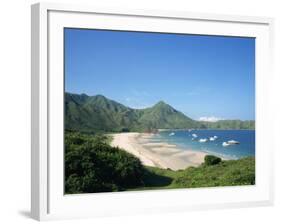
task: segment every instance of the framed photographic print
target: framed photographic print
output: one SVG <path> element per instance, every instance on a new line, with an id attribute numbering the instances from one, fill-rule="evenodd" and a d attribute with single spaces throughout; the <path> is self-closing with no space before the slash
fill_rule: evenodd
<path id="1" fill-rule="evenodd" d="M 272 75 L 271 67 L 272 32 L 273 20 L 269 18 L 248 17 L 179 12 L 98 9 L 89 7 L 41 3 L 32 5 L 32 217 L 39 220 L 67 218 L 109 216 L 213 208 L 270 205 L 273 200 L 272 144 L 270 132 L 272 125 L 270 104 Z"/>

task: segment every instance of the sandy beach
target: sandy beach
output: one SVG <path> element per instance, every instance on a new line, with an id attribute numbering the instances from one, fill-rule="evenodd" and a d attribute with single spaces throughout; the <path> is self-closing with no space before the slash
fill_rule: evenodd
<path id="1" fill-rule="evenodd" d="M 183 150 L 174 145 L 166 143 L 153 143 L 149 142 L 149 138 L 151 138 L 153 134 L 137 133 L 120 133 L 116 134 L 112 134 L 113 138 L 111 145 L 116 147 L 117 146 L 139 158 L 143 165 L 156 167 L 175 170 L 184 169 L 191 166 L 197 166 L 201 164 L 204 160 L 206 153 L 190 150 Z"/>

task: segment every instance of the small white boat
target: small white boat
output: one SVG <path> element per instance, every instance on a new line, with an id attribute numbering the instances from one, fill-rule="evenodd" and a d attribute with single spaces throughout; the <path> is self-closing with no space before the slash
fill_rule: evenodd
<path id="1" fill-rule="evenodd" d="M 240 144 L 240 142 L 233 140 L 229 140 L 227 143 L 231 145 L 238 144 Z"/>
<path id="2" fill-rule="evenodd" d="M 194 138 L 195 138 L 199 137 L 195 134 L 192 134 L 193 139 Z"/>
<path id="3" fill-rule="evenodd" d="M 240 144 L 240 142 L 234 140 L 230 140 L 226 142 L 223 142 L 222 144 L 224 147 L 227 146 L 233 145 Z"/>
<path id="4" fill-rule="evenodd" d="M 210 141 L 214 141 L 219 137 L 215 136 L 212 136 L 214 137 L 210 137 L 209 139 Z"/>
<path id="5" fill-rule="evenodd" d="M 173 132 L 168 135 L 171 136 L 175 135 L 175 133 Z"/>
<path id="6" fill-rule="evenodd" d="M 201 139 L 198 141 L 202 143 L 207 142 L 208 139 L 206 138 L 202 139 Z"/>
<path id="7" fill-rule="evenodd" d="M 224 147 L 226 147 L 230 145 L 229 143 L 225 142 L 223 142 L 222 145 Z"/>

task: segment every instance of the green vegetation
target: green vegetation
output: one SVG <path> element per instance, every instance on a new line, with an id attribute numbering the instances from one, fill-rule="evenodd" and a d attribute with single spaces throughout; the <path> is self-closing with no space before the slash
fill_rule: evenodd
<path id="1" fill-rule="evenodd" d="M 222 161 L 217 157 L 215 157 L 213 161 L 220 161 L 222 162 L 213 165 L 209 165 L 205 163 L 198 167 L 190 167 L 184 170 L 174 171 L 167 169 L 162 169 L 154 167 L 146 167 L 146 171 L 143 178 L 144 186 L 143 186 L 129 190 L 138 190 L 161 189 L 190 188 L 206 187 L 227 186 L 255 185 L 255 160 L 253 157 L 249 157 L 237 160 Z"/>
<path id="2" fill-rule="evenodd" d="M 103 135 L 82 134 L 78 132 L 65 132 L 65 190 L 66 194 L 79 193 L 106 192 L 116 191 L 133 190 L 162 189 L 183 188 L 246 185 L 251 185 L 255 184 L 255 159 L 251 157 L 235 160 L 223 161 L 219 158 L 214 156 L 206 156 L 203 164 L 198 167 L 190 167 L 184 170 L 174 171 L 167 169 L 163 169 L 152 167 L 144 167 L 138 158 L 116 147 L 109 146 L 110 137 Z"/>
<path id="3" fill-rule="evenodd" d="M 136 131 L 140 132 L 147 131 L 152 131 L 156 129 L 187 129 L 191 128 L 210 129 L 255 129 L 255 121 L 228 120 L 224 120 L 216 122 L 201 122 L 193 120 L 174 108 L 162 101 L 149 108 L 143 109 L 132 109 L 112 100 L 108 99 L 102 95 L 90 96 L 83 94 L 77 94 L 65 93 L 65 128 L 68 130 L 73 130 L 90 133 L 123 132 Z"/>
<path id="4" fill-rule="evenodd" d="M 214 165 L 218 164 L 222 161 L 221 158 L 211 155 L 206 155 L 204 159 L 204 161 L 207 166 Z"/>
<path id="5" fill-rule="evenodd" d="M 234 129 L 248 129 L 252 130 L 255 129 L 255 122 L 250 120 L 249 121 L 233 120 L 219 120 L 221 121 L 213 122 L 201 122 L 202 126 L 208 129 L 221 129 L 225 130 Z"/>
<path id="6" fill-rule="evenodd" d="M 65 193 L 83 193 L 102 192 L 121 191 L 125 189 L 144 185 L 142 181 L 144 173 L 144 168 L 139 160 L 132 155 L 118 148 L 112 147 L 108 144 L 109 139 L 105 136 L 94 136 L 71 132 L 67 132 L 65 135 Z"/>
<path id="7" fill-rule="evenodd" d="M 204 187 L 227 186 L 250 185 L 255 185 L 255 160 L 253 157 L 243 158 L 244 159 L 224 161 L 214 165 L 208 165 L 204 163 L 197 168 L 190 167 L 185 170 L 180 177 L 178 177 L 174 180 L 173 184 L 178 187 L 189 187 L 193 188 L 198 187 Z"/>

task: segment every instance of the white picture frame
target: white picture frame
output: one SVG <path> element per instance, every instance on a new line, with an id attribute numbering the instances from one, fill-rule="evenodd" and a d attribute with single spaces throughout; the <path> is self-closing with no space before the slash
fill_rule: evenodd
<path id="1" fill-rule="evenodd" d="M 32 135 L 31 204 L 31 214 L 34 219 L 43 220 L 90 217 L 110 216 L 132 214 L 144 214 L 158 212 L 169 212 L 201 209 L 258 206 L 269 205 L 273 204 L 273 148 L 270 133 L 266 130 L 272 130 L 273 121 L 270 115 L 271 108 L 267 101 L 272 95 L 272 80 L 273 18 L 221 15 L 199 13 L 139 10 L 103 9 L 87 6 L 41 3 L 31 6 L 32 20 Z M 119 30 L 126 30 L 214 35 L 247 36 L 256 37 L 256 186 L 245 186 L 172 190 L 160 190 L 136 192 L 109 193 L 74 195 L 63 195 L 63 108 L 62 101 L 64 92 L 63 85 L 63 27 L 89 28 Z"/>

